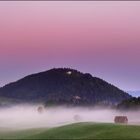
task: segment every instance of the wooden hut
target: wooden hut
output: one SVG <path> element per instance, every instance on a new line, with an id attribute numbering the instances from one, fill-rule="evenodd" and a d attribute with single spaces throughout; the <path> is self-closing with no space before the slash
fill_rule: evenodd
<path id="1" fill-rule="evenodd" d="M 114 121 L 116 123 L 120 123 L 127 124 L 128 123 L 128 119 L 127 116 L 115 116 Z"/>

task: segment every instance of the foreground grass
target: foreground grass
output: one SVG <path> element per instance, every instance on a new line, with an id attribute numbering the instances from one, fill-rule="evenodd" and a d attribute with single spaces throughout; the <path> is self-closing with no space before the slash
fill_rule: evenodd
<path id="1" fill-rule="evenodd" d="M 38 129 L 19 130 L 18 131 L 12 130 L 8 130 L 6 131 L 2 129 L 0 131 L 0 139 L 4 139 L 8 138 L 12 139 L 116 139 L 140 139 L 140 126 L 128 125 L 107 124 L 105 124 L 107 123 L 78 123 L 74 124 L 58 127 L 53 128 L 49 129 L 44 128 Z"/>

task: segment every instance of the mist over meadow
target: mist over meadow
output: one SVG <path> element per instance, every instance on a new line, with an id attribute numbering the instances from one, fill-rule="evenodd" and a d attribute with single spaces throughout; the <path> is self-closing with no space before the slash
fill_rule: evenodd
<path id="1" fill-rule="evenodd" d="M 114 117 L 120 115 L 126 115 L 130 124 L 139 124 L 140 120 L 139 115 L 140 117 L 140 111 L 136 111 L 120 112 L 112 109 L 108 109 L 95 107 L 91 108 L 81 107 L 66 107 L 62 106 L 56 107 L 45 107 L 41 113 L 38 112 L 38 109 L 39 105 L 29 105 L 25 104 L 27 105 L 21 105 L 4 108 L 0 108 L 0 128 L 4 128 L 19 129 L 48 127 L 48 128 L 78 122 L 96 122 L 113 123 L 114 121 Z"/>

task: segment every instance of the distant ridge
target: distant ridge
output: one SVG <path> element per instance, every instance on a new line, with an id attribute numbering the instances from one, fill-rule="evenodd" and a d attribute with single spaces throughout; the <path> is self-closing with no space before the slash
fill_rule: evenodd
<path id="1" fill-rule="evenodd" d="M 34 74 L 25 77 L 15 82 L 8 84 L 1 88 L 0 89 L 0 97 L 16 99 L 20 100 L 23 102 L 43 102 L 49 105 L 59 105 L 63 104 L 74 105 L 87 105 L 104 104 L 102 105 L 116 104 L 120 103 L 123 100 L 128 99 L 132 96 L 114 86 L 99 78 L 95 77 L 88 73 L 83 73 L 79 71 L 73 69 L 67 68 L 55 68 L 47 71 Z"/>
<path id="2" fill-rule="evenodd" d="M 135 90 L 137 91 L 128 91 L 129 94 L 135 97 L 140 97 L 140 90 Z"/>

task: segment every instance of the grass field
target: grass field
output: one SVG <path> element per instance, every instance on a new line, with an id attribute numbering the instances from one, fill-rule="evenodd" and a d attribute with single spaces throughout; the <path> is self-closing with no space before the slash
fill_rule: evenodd
<path id="1" fill-rule="evenodd" d="M 34 129 L 18 130 L 13 130 L 1 128 L 0 131 L 0 139 L 6 139 L 6 138 L 10 139 L 14 138 L 12 139 L 116 139 L 140 139 L 140 126 L 130 125 L 125 125 L 101 123 L 74 123 L 76 124 L 72 124 L 64 126 L 52 128 L 47 129 L 47 128 Z"/>

